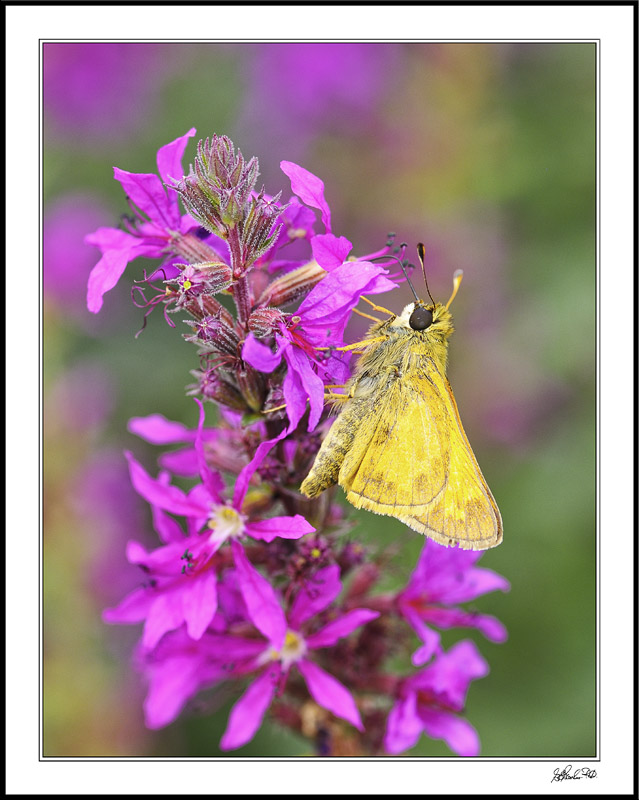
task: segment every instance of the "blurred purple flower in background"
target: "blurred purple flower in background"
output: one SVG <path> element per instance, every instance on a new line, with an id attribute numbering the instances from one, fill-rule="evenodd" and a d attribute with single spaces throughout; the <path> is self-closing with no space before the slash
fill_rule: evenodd
<path id="1" fill-rule="evenodd" d="M 86 305 L 86 283 L 95 261 L 94 249 L 84 242 L 87 231 L 98 227 L 111 213 L 105 203 L 96 196 L 88 193 L 78 193 L 59 196 L 45 207 L 43 223 L 43 280 L 46 311 L 53 307 L 58 308 L 63 315 L 71 314 L 74 319 L 88 321 L 90 317 Z"/>
<path id="2" fill-rule="evenodd" d="M 83 435 L 87 434 L 92 435 L 105 424 L 114 406 L 116 393 L 111 376 L 100 366 L 88 361 L 82 361 L 73 365 L 56 378 L 48 392 L 48 399 L 45 411 L 45 422 L 52 433 Z"/>
<path id="3" fill-rule="evenodd" d="M 246 91 L 238 125 L 247 147 L 269 152 L 274 161 L 284 158 L 304 159 L 309 142 L 321 131 L 329 134 L 332 130 L 354 134 L 383 124 L 379 110 L 393 84 L 394 70 L 399 54 L 397 44 L 342 43 L 290 43 L 286 44 L 260 44 L 251 48 L 246 63 Z M 268 171 L 265 177 L 274 178 Z"/>
<path id="4" fill-rule="evenodd" d="M 48 42 L 43 45 L 43 100 L 46 117 L 45 134 L 49 142 L 58 139 L 62 142 L 71 137 L 76 145 L 92 148 L 96 142 L 112 140 L 125 140 L 135 131 L 148 124 L 148 120 L 155 110 L 155 94 L 171 68 L 171 60 L 164 45 L 157 43 L 122 43 Z"/>

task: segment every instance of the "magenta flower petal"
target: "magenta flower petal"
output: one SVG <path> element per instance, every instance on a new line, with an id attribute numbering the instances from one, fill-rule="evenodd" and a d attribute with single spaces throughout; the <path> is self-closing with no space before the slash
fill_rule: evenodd
<path id="1" fill-rule="evenodd" d="M 248 639 L 232 635 L 219 635 L 207 632 L 206 638 L 200 642 L 208 655 L 221 663 L 228 673 L 235 661 L 253 660 L 264 652 L 265 642 L 261 639 Z"/>
<path id="2" fill-rule="evenodd" d="M 170 183 L 172 178 L 179 180 L 183 175 L 184 171 L 182 165 L 182 160 L 189 138 L 193 137 L 196 132 L 196 128 L 191 128 L 186 134 L 163 146 L 157 151 L 157 165 L 159 174 L 165 183 Z M 178 205 L 176 196 L 175 204 Z"/>
<path id="3" fill-rule="evenodd" d="M 135 205 L 139 209 L 147 215 L 153 222 L 162 226 L 164 230 L 177 229 L 180 223 L 177 205 L 172 206 L 168 198 L 163 184 L 158 175 L 150 173 L 133 173 L 114 167 L 114 178 L 120 182 L 125 193 Z"/>
<path id="4" fill-rule="evenodd" d="M 284 643 L 287 627 L 286 618 L 277 598 L 275 591 L 271 585 L 253 566 L 248 559 L 241 545 L 236 539 L 231 542 L 233 555 L 237 571 L 238 582 L 251 620 L 255 626 L 264 636 L 270 640 L 275 649 L 280 650 Z"/>
<path id="5" fill-rule="evenodd" d="M 181 593 L 184 618 L 189 636 L 195 640 L 199 640 L 207 629 L 217 610 L 217 593 L 216 588 L 217 580 L 215 570 L 209 569 L 201 575 L 191 579 L 187 582 Z"/>
<path id="6" fill-rule="evenodd" d="M 331 646 L 335 644 L 339 639 L 349 635 L 352 631 L 371 620 L 379 617 L 379 612 L 367 609 L 353 609 L 345 614 L 341 617 L 329 623 L 318 631 L 306 638 L 306 642 L 309 648 L 313 649 Z"/>
<path id="7" fill-rule="evenodd" d="M 184 622 L 184 615 L 178 591 L 172 592 L 168 591 L 156 596 L 150 607 L 143 633 L 142 644 L 145 648 L 154 648 L 164 634 L 179 627 Z"/>
<path id="8" fill-rule="evenodd" d="M 158 462 L 161 466 L 175 475 L 183 477 L 194 477 L 198 474 L 199 468 L 198 459 L 194 447 L 190 447 L 164 453 L 159 457 Z"/>
<path id="9" fill-rule="evenodd" d="M 303 659 L 297 662 L 297 666 L 305 681 L 311 695 L 317 704 L 330 711 L 336 716 L 346 720 L 359 730 L 364 730 L 360 715 L 354 700 L 348 689 L 335 678 L 326 672 L 313 662 Z"/>
<path id="10" fill-rule="evenodd" d="M 387 726 L 384 741 L 384 747 L 387 752 L 394 755 L 403 752 L 416 744 L 423 730 L 423 725 L 416 712 L 416 699 L 415 694 L 411 693 L 407 697 L 399 699 L 392 708 L 387 719 Z"/>
<path id="11" fill-rule="evenodd" d="M 412 656 L 412 663 L 416 666 L 420 666 L 426 663 L 435 653 L 439 646 L 441 636 L 426 625 L 421 616 L 410 607 L 402 605 L 400 600 L 399 608 L 402 614 L 424 643 Z"/>
<path id="12" fill-rule="evenodd" d="M 181 542 L 184 538 L 184 532 L 181 527 L 176 521 L 157 506 L 151 504 L 151 510 L 154 528 L 158 534 L 162 542 L 166 544 L 171 544 L 177 542 Z M 161 472 L 158 477 L 158 482 L 164 485 L 168 485 L 170 481 L 169 473 L 165 472 Z"/>
<path id="13" fill-rule="evenodd" d="M 411 584 L 421 584 L 430 602 L 444 602 L 451 604 L 470 601 L 485 593 L 497 590 L 508 591 L 510 584 L 506 579 L 491 570 L 480 568 L 474 566 L 483 553 L 446 547 L 430 540 L 426 540 L 411 580 Z"/>
<path id="14" fill-rule="evenodd" d="M 205 417 L 205 413 L 203 405 L 199 399 L 194 398 L 199 408 L 199 417 L 195 442 L 195 449 L 197 457 L 200 476 L 203 484 L 206 488 L 211 498 L 217 503 L 223 502 L 222 493 L 226 487 L 220 474 L 210 468 L 207 463 L 203 445 L 203 429 Z"/>
<path id="15" fill-rule="evenodd" d="M 146 588 L 138 588 L 124 597 L 116 607 L 105 609 L 102 614 L 102 619 L 109 624 L 133 624 L 145 621 L 151 605 L 155 598 Z"/>
<path id="16" fill-rule="evenodd" d="M 148 728 L 156 729 L 166 726 L 176 718 L 185 704 L 199 689 L 201 685 L 201 666 L 199 660 L 189 655 L 167 659 L 160 664 L 154 665 L 151 675 L 150 688 L 144 703 L 145 722 Z"/>
<path id="17" fill-rule="evenodd" d="M 139 237 L 118 228 L 101 226 L 93 232 L 86 234 L 84 238 L 85 243 L 99 248 L 102 253 L 112 250 L 120 250 L 124 251 L 136 248 L 140 246 L 145 247 L 149 246 L 144 244 Z"/>
<path id="18" fill-rule="evenodd" d="M 417 667 L 422 666 L 428 662 L 438 650 L 440 641 L 440 636 L 437 632 L 426 629 L 427 632 L 423 639 L 425 643 L 412 653 L 411 660 L 413 665 Z"/>
<path id="19" fill-rule="evenodd" d="M 297 595 L 292 605 L 289 617 L 292 627 L 296 629 L 305 621 L 327 608 L 340 593 L 342 586 L 339 576 L 339 565 L 331 565 L 317 571 L 304 585 L 302 589 Z"/>
<path id="20" fill-rule="evenodd" d="M 471 681 L 486 676 L 489 671 L 488 665 L 473 642 L 464 640 L 455 645 L 446 652 L 442 652 L 435 660 L 424 669 L 412 677 L 408 679 L 408 683 L 413 690 L 423 689 L 442 698 L 448 707 L 455 710 L 463 710 L 468 689 Z"/>
<path id="21" fill-rule="evenodd" d="M 152 414 L 145 417 L 134 417 L 129 420 L 127 430 L 152 444 L 161 445 L 182 442 L 192 442 L 195 437 L 195 432 L 190 430 L 182 423 L 171 421 L 161 414 Z"/>
<path id="22" fill-rule="evenodd" d="M 446 712 L 427 709 L 419 713 L 425 733 L 430 737 L 436 739 L 443 739 L 451 749 L 459 755 L 468 757 L 477 756 L 480 751 L 480 742 L 476 730 L 467 720 Z"/>
<path id="23" fill-rule="evenodd" d="M 396 288 L 396 284 L 386 277 L 386 270 L 380 265 L 367 262 L 346 262 L 331 271 L 325 278 L 318 283 L 301 303 L 297 313 L 303 318 L 305 331 L 311 330 L 319 337 L 315 344 L 320 344 L 326 339 L 327 333 L 330 329 L 331 340 L 341 337 L 352 310 L 358 304 L 361 294 L 377 294 L 386 292 Z"/>
<path id="24" fill-rule="evenodd" d="M 479 614 L 474 612 L 468 612 L 455 608 L 445 608 L 433 607 L 427 609 L 422 616 L 424 620 L 443 629 L 448 629 L 454 627 L 469 627 L 478 629 L 491 641 L 499 643 L 506 641 L 508 636 L 505 626 L 496 618 L 490 615 Z"/>
<path id="25" fill-rule="evenodd" d="M 178 542 L 184 539 L 184 532 L 177 522 L 156 506 L 151 506 L 152 517 L 153 521 L 153 526 L 161 541 L 166 544 Z"/>
<path id="26" fill-rule="evenodd" d="M 226 730 L 220 742 L 220 749 L 229 750 L 238 748 L 250 741 L 260 727 L 265 713 L 272 701 L 275 691 L 280 670 L 279 664 L 272 664 L 250 685 L 231 710 Z"/>
<path id="27" fill-rule="evenodd" d="M 182 564 L 181 557 L 184 551 L 184 536 L 180 541 L 159 547 L 147 553 L 141 545 L 134 541 L 128 541 L 126 551 L 127 559 L 130 563 L 142 566 L 146 572 L 155 572 L 163 578 L 174 578 L 180 576 Z M 163 579 L 162 584 L 167 583 Z"/>
<path id="28" fill-rule="evenodd" d="M 297 514 L 293 516 L 286 516 L 276 517 L 254 522 L 248 523 L 246 527 L 246 531 L 248 535 L 255 539 L 270 543 L 277 537 L 289 539 L 297 539 L 307 534 L 316 531 L 314 527 L 310 525 L 306 519 L 300 515 Z"/>
<path id="29" fill-rule="evenodd" d="M 128 263 L 144 253 L 144 248 L 135 237 L 130 237 L 133 241 L 125 246 L 118 249 L 111 249 L 104 253 L 89 275 L 87 290 L 87 308 L 93 313 L 98 313 L 103 304 L 103 295 L 115 286 L 125 270 Z M 84 240 L 91 244 L 88 236 Z"/>
<path id="30" fill-rule="evenodd" d="M 325 234 L 317 235 L 311 239 L 311 248 L 315 259 L 320 266 L 328 272 L 343 264 L 352 249 L 352 243 L 343 236 L 337 237 L 331 233 Z"/>
<path id="31" fill-rule="evenodd" d="M 187 496 L 176 486 L 165 485 L 158 481 L 151 478 L 141 465 L 134 458 L 130 452 L 124 453 L 128 460 L 132 484 L 137 492 L 150 503 L 164 510 L 180 515 L 205 517 L 208 513 L 208 508 L 195 502 Z"/>
<path id="32" fill-rule="evenodd" d="M 331 232 L 331 214 L 330 209 L 324 197 L 324 182 L 304 168 L 289 161 L 280 161 L 280 167 L 291 181 L 291 190 L 307 205 L 320 210 L 322 219 L 327 232 Z"/>
<path id="33" fill-rule="evenodd" d="M 324 407 L 324 384 L 321 378 L 313 371 L 307 356 L 296 348 L 290 347 L 283 353 L 289 367 L 283 383 L 283 392 L 286 403 L 289 424 L 288 433 L 294 430 L 305 412 L 308 398 L 310 406 L 308 432 L 312 431 L 317 426 Z"/>
<path id="34" fill-rule="evenodd" d="M 242 351 L 242 359 L 259 371 L 265 373 L 271 373 L 281 362 L 281 348 L 277 353 L 273 353 L 268 346 L 258 341 L 252 333 L 249 333 L 244 343 Z"/>
<path id="35" fill-rule="evenodd" d="M 287 431 L 285 429 L 280 435 L 274 438 L 260 443 L 252 459 L 240 472 L 236 480 L 234 491 L 232 504 L 236 510 L 240 511 L 251 479 L 256 470 L 260 467 L 265 458 L 276 443 L 287 435 Z"/>

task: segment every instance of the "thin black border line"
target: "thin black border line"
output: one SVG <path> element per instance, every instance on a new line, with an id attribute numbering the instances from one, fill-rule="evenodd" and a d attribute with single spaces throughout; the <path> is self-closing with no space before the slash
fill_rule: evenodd
<path id="1" fill-rule="evenodd" d="M 215 4 L 222 8 L 245 7 L 297 8 L 301 6 L 320 7 L 340 6 L 345 8 L 378 7 L 392 8 L 397 7 L 473 7 L 496 8 L 505 7 L 524 8 L 534 6 L 586 7 L 637 6 L 637 0 L 614 0 L 610 3 L 599 0 L 528 0 L 521 2 L 510 0 L 495 0 L 485 3 L 480 0 L 439 0 L 439 2 L 425 2 L 421 0 L 399 0 L 393 3 L 386 0 L 368 0 L 368 2 L 359 2 L 353 1 L 344 3 L 339 0 L 308 0 L 302 3 L 290 2 L 245 2 L 241 0 L 226 0 L 228 1 Z M 153 2 L 141 0 L 130 2 L 126 0 L 86 0 L 80 7 L 137 7 L 141 8 L 158 6 L 175 8 L 213 6 L 209 0 L 189 0 L 189 2 Z M 41 2 L 29 2 L 29 0 L 6 0 L 2 5 L 21 7 L 37 6 L 48 7 L 67 7 L 78 8 L 80 4 L 75 2 L 55 2 L 55 0 L 41 0 Z"/>
<path id="2" fill-rule="evenodd" d="M 639 123 L 637 117 L 638 106 L 637 99 L 637 76 L 639 72 L 639 54 L 638 50 L 639 32 L 639 6 L 635 4 L 633 32 L 634 52 L 633 57 L 634 91 L 634 122 L 633 126 L 634 140 L 634 170 L 633 193 L 635 217 L 634 231 L 633 258 L 635 268 L 634 283 L 634 405 L 634 446 L 633 450 L 634 462 L 634 485 L 637 486 L 637 455 L 638 451 L 637 426 L 639 411 L 638 393 L 637 346 L 638 294 L 637 267 L 639 260 L 639 237 L 636 216 L 637 212 L 639 179 L 638 172 L 638 155 L 639 151 L 638 138 Z M 636 538 L 633 542 L 634 554 L 634 630 L 635 636 L 634 659 L 634 712 L 633 717 L 635 754 L 637 749 L 638 723 L 639 716 L 638 703 L 639 671 L 638 667 L 639 659 L 637 644 L 637 610 L 639 606 L 638 577 L 638 551 Z M 639 765 L 636 755 L 634 759 L 633 782 L 634 797 L 639 796 Z M 639 499 L 635 489 L 634 498 L 634 531 L 639 530 L 638 517 Z"/>
<path id="3" fill-rule="evenodd" d="M 39 541 L 39 662 L 38 666 L 40 710 L 38 721 L 39 749 L 38 763 L 73 763 L 197 763 L 201 762 L 248 763 L 298 762 L 303 761 L 332 763 L 338 761 L 374 763 L 416 762 L 455 763 L 553 763 L 567 759 L 575 763 L 601 763 L 601 737 L 600 720 L 601 686 L 600 610 L 601 600 L 601 503 L 597 501 L 596 566 L 596 593 L 597 605 L 595 639 L 596 654 L 595 663 L 595 730 L 598 756 L 592 757 L 460 757 L 432 758 L 427 756 L 337 757 L 191 757 L 78 757 L 44 756 L 43 725 L 44 694 L 42 657 L 43 651 L 43 477 L 43 367 L 43 262 L 42 247 L 44 149 L 42 52 L 43 44 L 69 41 L 114 43 L 125 41 L 140 43 L 159 41 L 181 43 L 259 43 L 300 42 L 305 40 L 209 40 L 119 39 L 97 40 L 92 39 L 52 40 L 40 38 L 38 42 L 38 121 L 40 136 L 39 156 L 40 160 L 38 221 L 40 240 L 40 273 L 39 314 L 40 334 L 38 344 L 39 366 L 39 425 L 40 429 L 39 456 L 40 470 L 38 475 L 40 536 Z M 595 362 L 597 408 L 595 445 L 596 499 L 599 500 L 600 451 L 598 440 L 600 432 L 601 392 L 599 368 L 600 326 L 600 310 L 598 299 L 601 287 L 600 184 L 601 164 L 600 109 L 601 39 L 476 39 L 468 40 L 428 39 L 338 40 L 346 44 L 365 41 L 385 43 L 427 44 L 432 42 L 459 43 L 529 42 L 536 43 L 591 43 L 595 45 L 595 148 L 596 158 L 595 181 L 596 210 L 595 239 L 596 270 L 595 317 L 596 321 Z M 634 67 L 637 75 L 637 0 L 628 0 L 624 2 L 561 3 L 561 5 L 634 6 Z M 635 166 L 637 162 L 637 118 L 634 114 Z M 124 2 L 95 2 L 82 5 L 132 5 Z M 637 683 L 637 647 L 634 648 L 635 700 Z M 486 5 L 481 3 L 451 2 L 436 5 Z M 637 738 L 637 703 L 634 704 L 635 742 Z M 558 5 L 551 2 L 534 2 L 515 5 Z M 636 795 L 637 781 L 637 758 L 634 762 L 634 786 Z M 635 226 L 634 257 L 637 264 L 637 230 Z M 74 4 L 43 2 L 36 5 L 53 6 Z M 32 3 L 6 2 L 5 5 L 25 6 Z M 637 386 L 635 382 L 635 423 L 637 418 Z M 335 42 L 335 39 L 313 40 L 309 43 Z M 635 168 L 634 181 L 635 199 L 637 195 L 637 173 Z M 635 569 L 634 595 L 637 600 L 637 573 Z M 343 5 L 339 3 L 309 3 L 306 5 Z M 637 285 L 635 281 L 635 324 L 637 307 Z M 637 441 L 635 437 L 635 476 L 637 460 Z M 210 3 L 186 3 L 178 5 L 210 5 Z M 635 524 L 637 520 L 637 496 L 635 492 Z M 421 3 L 402 3 L 396 5 L 425 5 Z M 514 5 L 508 2 L 494 3 L 490 5 Z M 372 5 L 394 5 L 386 2 Z M 635 112 L 637 108 L 635 79 Z M 246 5 L 241 2 L 228 5 Z M 247 5 L 272 5 L 250 3 Z"/>

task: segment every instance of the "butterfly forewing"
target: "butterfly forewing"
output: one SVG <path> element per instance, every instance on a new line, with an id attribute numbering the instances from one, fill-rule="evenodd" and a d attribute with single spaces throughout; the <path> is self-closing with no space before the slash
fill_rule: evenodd
<path id="1" fill-rule="evenodd" d="M 421 364 L 393 380 L 375 406 L 371 403 L 370 413 L 364 416 L 361 445 L 348 450 L 339 473 L 339 482 L 344 488 L 351 503 L 379 514 L 395 516 L 411 527 L 443 544 L 458 544 L 461 548 L 482 549 L 494 546 L 502 540 L 502 526 L 498 509 L 480 470 L 462 426 L 452 391 L 434 361 L 420 359 Z M 387 412 L 389 407 L 395 411 L 392 415 Z"/>

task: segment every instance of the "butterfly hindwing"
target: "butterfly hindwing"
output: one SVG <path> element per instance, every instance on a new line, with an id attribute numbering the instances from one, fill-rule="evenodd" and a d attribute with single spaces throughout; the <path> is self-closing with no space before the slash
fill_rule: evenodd
<path id="1" fill-rule="evenodd" d="M 397 517 L 412 528 L 446 545 L 457 543 L 462 548 L 483 549 L 497 545 L 502 539 L 502 525 L 498 509 L 478 465 L 464 431 L 450 386 L 433 360 L 423 358 L 391 382 L 376 408 L 371 407 L 367 421 L 364 447 L 352 447 L 345 455 L 339 474 L 339 481 L 353 505 L 381 514 Z"/>

